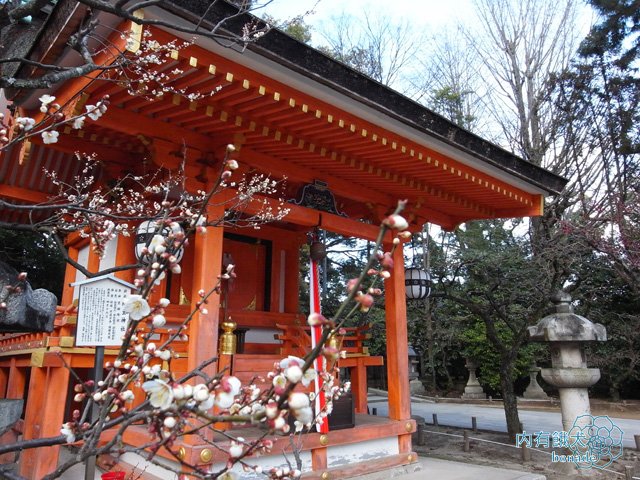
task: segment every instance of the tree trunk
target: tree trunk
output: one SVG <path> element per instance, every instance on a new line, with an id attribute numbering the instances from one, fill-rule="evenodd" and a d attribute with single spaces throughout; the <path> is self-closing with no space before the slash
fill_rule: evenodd
<path id="1" fill-rule="evenodd" d="M 513 367 L 513 361 L 510 359 L 506 359 L 502 358 L 500 369 L 501 385 L 501 391 L 503 398 L 505 415 L 507 424 L 507 429 L 510 436 L 514 441 L 517 433 L 520 433 L 520 423 L 517 404 L 517 398 L 514 390 Z"/>
<path id="2" fill-rule="evenodd" d="M 445 390 L 450 391 L 453 387 L 454 383 L 453 379 L 449 370 L 448 359 L 446 352 L 446 348 L 442 348 L 441 350 L 442 356 L 442 363 L 446 377 L 446 383 Z"/>
<path id="3" fill-rule="evenodd" d="M 430 305 L 428 297 L 425 301 L 425 317 L 426 323 L 427 345 L 427 350 L 429 369 L 430 391 L 435 392 L 437 388 L 436 379 L 436 369 L 434 355 L 434 328 Z M 427 376 L 424 370 L 422 373 L 423 377 Z M 427 266 L 427 271 L 429 271 Z"/>

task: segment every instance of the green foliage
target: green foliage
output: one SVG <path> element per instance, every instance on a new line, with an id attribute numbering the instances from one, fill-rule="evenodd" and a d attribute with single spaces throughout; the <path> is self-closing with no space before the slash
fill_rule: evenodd
<path id="1" fill-rule="evenodd" d="M 368 47 L 363 47 L 358 45 L 342 49 L 334 48 L 336 47 L 320 46 L 318 49 L 326 55 L 376 80 L 381 81 L 383 74 L 383 67 L 381 63 L 376 57 L 376 52 Z"/>
<path id="2" fill-rule="evenodd" d="M 433 110 L 439 113 L 463 128 L 470 129 L 476 119 L 474 116 L 470 114 L 465 102 L 465 97 L 473 93 L 469 91 L 460 91 L 450 86 L 446 86 L 432 91 L 431 101 L 429 105 Z"/>
<path id="3" fill-rule="evenodd" d="M 371 329 L 367 332 L 371 334 L 371 337 L 366 343 L 369 349 L 369 353 L 372 355 L 386 356 L 386 326 L 384 306 L 382 302 L 378 301 L 375 307 L 360 318 L 360 325 L 371 324 Z"/>
<path id="4" fill-rule="evenodd" d="M 62 291 L 65 268 L 65 262 L 56 245 L 52 239 L 46 236 L 31 232 L 16 231 L 5 229 L 0 229 L 0 260 L 7 263 L 20 272 L 27 272 L 29 281 L 33 289 L 44 288 L 54 293 L 60 300 Z"/>
<path id="5" fill-rule="evenodd" d="M 601 21 L 591 29 L 590 33 L 581 45 L 580 52 L 583 56 L 609 57 L 614 59 L 617 66 L 624 69 L 629 68 L 634 60 L 638 59 L 640 54 L 640 42 L 637 36 L 640 32 L 640 0 L 588 0 L 591 5 L 601 17 Z"/>
<path id="6" fill-rule="evenodd" d="M 263 19 L 266 23 L 275 27 L 297 40 L 303 43 L 310 44 L 312 37 L 312 27 L 305 22 L 303 17 L 296 17 L 285 22 L 268 15 L 264 15 Z"/>
<path id="7" fill-rule="evenodd" d="M 371 252 L 372 243 L 354 238 L 346 238 L 340 235 L 329 232 L 323 232 L 321 240 L 327 248 L 327 257 L 325 261 L 320 262 L 320 275 L 322 312 L 328 318 L 333 317 L 347 293 L 346 285 L 349 280 L 359 276 Z M 363 326 L 371 323 L 371 339 L 366 343 L 372 355 L 386 355 L 386 329 L 384 305 L 384 298 L 377 298 L 375 306 L 367 312 L 357 312 L 352 318 L 348 320 L 345 326 Z M 301 280 L 300 284 L 299 297 L 300 304 L 303 311 L 308 311 L 309 299 L 309 245 L 304 245 L 301 249 L 300 270 Z M 382 289 L 382 281 L 377 285 Z"/>
<path id="8" fill-rule="evenodd" d="M 340 304 L 346 296 L 346 285 L 348 280 L 358 276 L 366 263 L 369 251 L 367 242 L 358 240 L 354 238 L 346 238 L 340 235 L 324 231 L 321 240 L 327 248 L 327 255 L 326 260 L 320 262 L 321 301 L 323 314 L 328 318 L 334 315 Z M 308 309 L 309 299 L 309 245 L 304 245 L 301 250 L 300 260 L 301 266 L 301 278 L 299 295 L 300 305 Z M 365 315 L 355 316 L 351 322 L 366 323 Z"/>
<path id="9" fill-rule="evenodd" d="M 621 394 L 628 397 L 637 393 L 640 382 L 640 313 L 640 299 L 630 288 L 629 284 L 621 280 L 615 273 L 608 258 L 603 255 L 595 255 L 581 265 L 579 274 L 581 278 L 581 293 L 575 313 L 583 315 L 593 322 L 602 323 L 607 329 L 608 342 L 598 342 L 589 346 L 588 361 L 601 369 L 601 383 L 596 387 L 608 389 L 615 398 Z"/>
<path id="10" fill-rule="evenodd" d="M 486 324 L 478 318 L 472 318 L 461 333 L 460 338 L 464 347 L 462 353 L 465 357 L 473 359 L 480 369 L 478 377 L 481 384 L 495 392 L 499 392 L 501 388 L 500 381 L 500 366 L 501 360 L 500 355 L 496 348 L 487 341 L 487 335 Z M 517 358 L 511 366 L 514 378 L 520 378 L 528 376 L 529 365 L 542 353 L 539 344 L 524 344 L 518 351 Z M 496 327 L 501 343 L 508 345 L 514 343 L 514 333 L 503 323 L 498 323 Z"/>
<path id="11" fill-rule="evenodd" d="M 296 18 L 286 23 L 281 29 L 286 33 L 292 37 L 303 43 L 310 44 L 312 37 L 311 27 L 305 23 L 303 18 L 297 16 Z"/>

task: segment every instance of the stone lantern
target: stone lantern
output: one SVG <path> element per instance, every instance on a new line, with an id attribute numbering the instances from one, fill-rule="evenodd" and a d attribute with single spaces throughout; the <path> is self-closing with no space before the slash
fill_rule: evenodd
<path id="1" fill-rule="evenodd" d="M 587 368 L 586 358 L 584 350 L 584 343 L 594 341 L 606 341 L 606 328 L 602 325 L 593 323 L 584 317 L 574 314 L 571 304 L 571 295 L 561 291 L 551 297 L 551 301 L 555 304 L 556 312 L 543 318 L 534 326 L 529 327 L 529 336 L 532 341 L 550 342 L 552 367 L 541 369 L 542 378 L 548 383 L 558 388 L 560 399 L 563 425 L 564 431 L 569 431 L 580 416 L 587 422 L 590 414 L 590 406 L 588 394 L 588 388 L 596 383 L 600 378 L 600 370 L 596 368 Z"/>
<path id="2" fill-rule="evenodd" d="M 530 382 L 523 395 L 524 398 L 529 399 L 544 400 L 548 399 L 548 395 L 546 393 L 537 382 L 537 377 L 541 369 L 533 361 L 529 367 Z"/>
<path id="3" fill-rule="evenodd" d="M 419 356 L 413 348 L 412 346 L 408 347 L 409 366 L 409 370 L 410 390 L 411 394 L 424 394 L 425 390 L 423 385 L 419 378 L 420 373 L 419 370 Z"/>
<path id="4" fill-rule="evenodd" d="M 469 372 L 469 378 L 464 390 L 462 397 L 464 399 L 486 399 L 486 395 L 476 376 L 476 371 L 478 367 L 473 360 L 467 359 L 465 366 Z"/>

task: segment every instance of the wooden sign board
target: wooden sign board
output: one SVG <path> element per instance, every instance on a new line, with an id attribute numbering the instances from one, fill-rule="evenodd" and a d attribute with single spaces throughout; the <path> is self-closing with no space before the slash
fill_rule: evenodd
<path id="1" fill-rule="evenodd" d="M 101 276 L 92 278 L 71 284 L 80 288 L 79 297 L 76 336 L 76 346 L 120 346 L 126 330 L 129 314 L 124 311 L 124 303 L 134 286 L 130 284 L 112 276 Z"/>

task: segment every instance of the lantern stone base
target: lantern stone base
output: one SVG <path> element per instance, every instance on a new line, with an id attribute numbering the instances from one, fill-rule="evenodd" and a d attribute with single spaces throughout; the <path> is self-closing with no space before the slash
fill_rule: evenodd
<path id="1" fill-rule="evenodd" d="M 418 378 L 411 380 L 409 383 L 410 393 L 413 394 L 423 394 L 425 393 L 425 389 L 423 383 Z"/>
<path id="2" fill-rule="evenodd" d="M 461 398 L 464 399 L 486 399 L 487 397 L 486 393 L 483 391 L 482 387 L 478 385 L 479 386 L 469 386 L 465 387 L 465 390 Z"/>
<path id="3" fill-rule="evenodd" d="M 523 395 L 524 399 L 539 400 L 548 400 L 549 398 L 545 391 L 538 385 L 537 389 L 535 388 L 527 388 Z"/>

